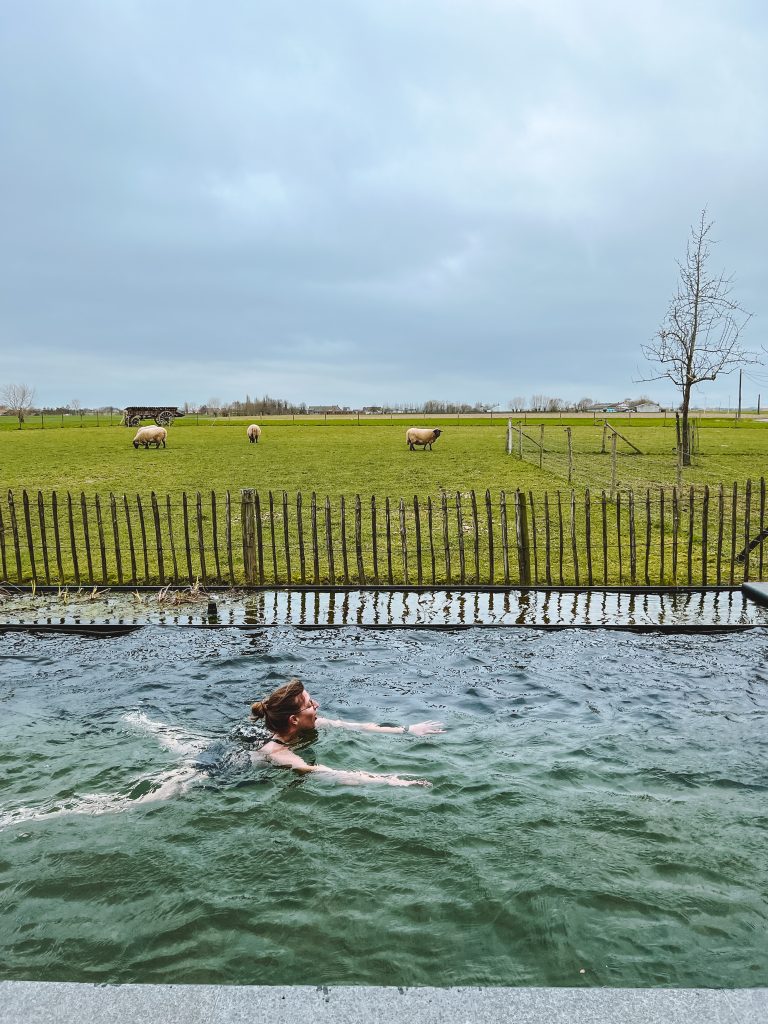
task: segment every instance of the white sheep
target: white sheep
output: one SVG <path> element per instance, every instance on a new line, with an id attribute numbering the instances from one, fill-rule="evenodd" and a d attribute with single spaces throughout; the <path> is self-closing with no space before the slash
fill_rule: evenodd
<path id="1" fill-rule="evenodd" d="M 137 450 L 140 444 L 146 449 L 153 443 L 158 450 L 161 445 L 166 449 L 166 444 L 167 432 L 165 428 L 158 426 L 145 426 L 139 428 L 133 440 L 133 447 Z"/>
<path id="2" fill-rule="evenodd" d="M 406 440 L 411 451 L 415 450 L 415 445 L 423 446 L 425 451 L 428 447 L 432 451 L 432 445 L 442 433 L 441 429 L 421 428 L 412 427 L 407 430 L 406 435 Z"/>
<path id="3" fill-rule="evenodd" d="M 250 424 L 247 429 L 247 435 L 250 443 L 258 443 L 259 438 L 261 434 L 261 428 L 256 424 Z"/>

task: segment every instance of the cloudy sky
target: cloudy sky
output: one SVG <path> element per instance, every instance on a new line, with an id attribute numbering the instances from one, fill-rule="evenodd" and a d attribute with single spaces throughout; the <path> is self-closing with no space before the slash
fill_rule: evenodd
<path id="1" fill-rule="evenodd" d="M 637 381 L 652 374 L 640 351 L 662 320 L 690 226 L 705 204 L 716 223 L 714 264 L 736 274 L 736 297 L 755 314 L 744 341 L 756 349 L 766 342 L 768 255 L 768 15 L 763 0 L 647 0 L 633 5 L 602 0 L 237 0 L 36 0 L 0 8 L 0 381 L 33 384 L 39 403 L 200 402 L 268 393 L 288 400 L 351 405 L 441 399 L 506 403 L 515 395 L 615 398 L 646 392 L 667 402 L 671 388 Z M 736 394 L 733 376 L 702 389 L 698 400 L 712 405 Z M 747 381 L 746 400 L 768 380 L 768 365 Z"/>

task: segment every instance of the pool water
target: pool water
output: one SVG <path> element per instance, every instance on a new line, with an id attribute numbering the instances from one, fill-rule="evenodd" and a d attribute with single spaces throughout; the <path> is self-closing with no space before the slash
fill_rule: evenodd
<path id="1" fill-rule="evenodd" d="M 762 627 L 730 635 L 658 636 L 602 631 L 466 630 L 459 632 L 336 630 L 303 632 L 286 626 L 257 631 L 150 628 L 111 639 L 0 635 L 0 977 L 38 980 L 257 984 L 755 986 L 768 984 L 768 799 L 768 634 Z M 395 723 L 441 718 L 448 732 L 425 738 L 324 729 L 300 751 L 308 761 L 430 780 L 431 788 L 344 785 L 255 762 L 232 730 L 246 721 L 248 703 L 294 675 L 300 675 L 327 716 Z"/>

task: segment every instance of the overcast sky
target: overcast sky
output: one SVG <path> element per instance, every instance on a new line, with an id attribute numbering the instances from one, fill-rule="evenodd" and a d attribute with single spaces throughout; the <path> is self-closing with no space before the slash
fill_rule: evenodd
<path id="1" fill-rule="evenodd" d="M 736 295 L 755 315 L 743 340 L 758 350 L 766 337 L 768 250 L 768 16 L 764 0 L 649 0 L 632 5 L 609 0 L 248 0 L 34 0 L 0 7 L 0 381 L 33 384 L 39 403 L 127 404 L 200 402 L 267 394 L 291 400 L 351 405 L 439 399 L 508 403 L 513 395 L 613 399 L 645 393 L 666 402 L 675 394 L 663 384 L 637 383 L 652 373 L 639 351 L 662 321 L 689 230 L 705 203 L 716 223 L 714 265 L 736 274 Z M 731 376 L 700 391 L 699 401 L 713 404 L 737 393 Z M 762 382 L 749 379 L 744 399 L 754 401 Z"/>

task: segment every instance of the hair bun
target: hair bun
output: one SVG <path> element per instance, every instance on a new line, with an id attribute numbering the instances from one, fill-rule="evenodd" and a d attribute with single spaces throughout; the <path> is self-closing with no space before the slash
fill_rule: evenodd
<path id="1" fill-rule="evenodd" d="M 265 705 L 263 701 L 257 701 L 251 704 L 251 715 L 255 718 L 264 718 L 266 710 Z"/>

